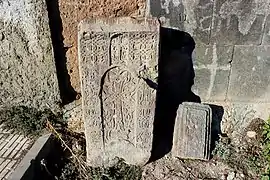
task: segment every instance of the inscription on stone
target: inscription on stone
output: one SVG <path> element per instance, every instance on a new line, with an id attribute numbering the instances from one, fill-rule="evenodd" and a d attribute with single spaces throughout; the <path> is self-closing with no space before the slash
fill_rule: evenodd
<path id="1" fill-rule="evenodd" d="M 90 166 L 110 166 L 114 164 L 118 158 L 123 158 L 127 163 L 139 165 L 146 163 L 149 158 L 151 153 L 153 125 L 155 109 L 155 90 L 150 88 L 144 80 L 157 74 L 159 39 L 159 25 L 158 21 L 153 19 L 141 20 L 129 18 L 115 18 L 111 19 L 104 19 L 86 20 L 80 23 L 79 42 L 79 60 L 82 90 L 83 106 L 83 116 L 85 123 L 85 130 L 87 146 L 87 161 Z"/>
<path id="2" fill-rule="evenodd" d="M 212 119 L 211 108 L 207 105 L 200 104 L 196 103 L 188 103 L 186 102 L 179 106 L 177 114 L 175 125 L 173 141 L 173 147 L 172 154 L 173 156 L 188 159 L 197 159 L 208 160 L 210 155 L 211 130 L 211 123 Z"/>

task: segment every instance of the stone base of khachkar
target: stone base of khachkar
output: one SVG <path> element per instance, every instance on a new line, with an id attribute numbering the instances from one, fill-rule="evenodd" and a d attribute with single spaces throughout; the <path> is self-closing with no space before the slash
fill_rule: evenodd
<path id="1" fill-rule="evenodd" d="M 175 157 L 183 158 L 188 159 L 195 159 L 208 160 L 210 157 L 210 152 L 211 132 L 212 112 L 210 106 L 202 104 L 186 102 L 179 106 L 175 123 L 172 154 Z"/>
<path id="2" fill-rule="evenodd" d="M 87 147 L 87 161 L 90 166 L 113 166 L 117 161 L 117 157 L 122 158 L 129 164 L 141 165 L 146 163 L 151 156 L 153 124 L 154 120 L 156 91 L 147 85 L 145 79 L 149 79 L 153 81 L 157 78 L 157 71 L 159 48 L 159 24 L 157 20 L 147 19 L 137 19 L 125 18 L 99 19 L 86 20 L 80 23 L 79 29 L 79 63 L 81 80 L 83 107 L 83 116 L 85 123 L 85 131 Z"/>

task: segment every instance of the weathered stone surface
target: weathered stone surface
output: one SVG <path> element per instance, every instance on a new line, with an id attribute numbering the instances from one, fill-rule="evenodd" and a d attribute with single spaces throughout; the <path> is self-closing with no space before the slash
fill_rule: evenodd
<path id="1" fill-rule="evenodd" d="M 225 101 L 227 97 L 228 86 L 229 84 L 230 70 L 217 70 L 215 77 L 215 78 L 212 89 L 211 91 L 209 100 L 212 101 Z"/>
<path id="2" fill-rule="evenodd" d="M 147 162 L 151 154 L 152 136 L 155 106 L 155 90 L 151 89 L 143 79 L 155 76 L 157 70 L 159 41 L 159 23 L 155 20 L 139 20 L 131 18 L 115 18 L 111 19 L 95 19 L 81 22 L 79 36 L 79 64 L 82 84 L 83 116 L 85 123 L 85 127 L 87 146 L 87 162 L 93 166 L 109 166 L 115 163 L 114 158 L 119 157 L 125 159 L 127 163 L 134 164 L 143 164 Z"/>
<path id="3" fill-rule="evenodd" d="M 84 132 L 84 123 L 82 115 L 82 104 L 81 100 L 77 100 L 79 101 L 75 101 L 63 107 L 63 119 L 67 121 L 68 123 L 68 128 L 72 130 L 73 131 L 80 133 Z"/>
<path id="4" fill-rule="evenodd" d="M 206 69 L 195 69 L 195 73 L 194 84 L 192 87 L 192 91 L 200 97 L 200 98 L 205 99 L 209 98 L 208 91 L 208 90 L 210 86 L 210 80 L 211 74 L 210 70 Z"/>
<path id="5" fill-rule="evenodd" d="M 195 51 L 194 49 L 193 55 L 194 67 L 197 68 L 201 68 L 206 66 L 206 67 L 210 65 L 214 66 L 215 65 L 220 67 L 221 65 L 222 69 L 228 69 L 228 66 L 229 64 L 232 60 L 233 50 L 233 46 L 219 45 L 217 45 L 213 44 L 215 45 L 196 46 Z"/>
<path id="6" fill-rule="evenodd" d="M 267 16 L 266 21 L 264 33 L 263 40 L 262 44 L 265 45 L 270 45 L 270 12 L 269 10 L 269 15 Z"/>
<path id="7" fill-rule="evenodd" d="M 213 10 L 213 1 L 209 0 L 185 0 L 181 1 L 169 0 L 161 1 L 163 0 L 150 0 L 150 12 L 152 16 L 159 18 L 161 22 L 163 27 L 169 27 L 176 28 L 182 31 L 188 32 L 193 36 L 197 43 L 209 44 L 210 33 L 212 20 Z"/>
<path id="8" fill-rule="evenodd" d="M 192 88 L 194 92 L 200 96 L 202 100 L 213 101 L 225 101 L 229 82 L 229 79 L 231 66 L 230 64 L 232 60 L 233 46 L 223 46 L 211 45 L 213 46 L 207 45 L 209 46 L 197 46 L 193 53 L 193 57 L 195 73 L 195 80 L 194 85 Z"/>
<path id="9" fill-rule="evenodd" d="M 0 34 L 2 34 L 0 39 L 0 109 L 6 106 L 12 106 L 21 105 L 39 108 L 39 109 L 48 108 L 57 109 L 56 103 L 61 99 L 59 99 L 58 83 L 57 81 L 56 72 L 52 50 L 52 45 L 50 37 L 50 31 L 48 23 L 47 11 L 45 1 L 41 0 L 4 0 L 0 2 Z"/>
<path id="10" fill-rule="evenodd" d="M 228 94 L 228 99 L 234 101 L 268 102 L 270 101 L 270 57 L 269 59 L 270 46 L 235 46 L 234 57 L 232 64 L 232 73 L 231 73 L 229 89 Z"/>
<path id="11" fill-rule="evenodd" d="M 214 6 L 213 27 L 211 33 L 211 42 L 221 44 L 235 44 L 240 45 L 251 44 L 256 45 L 261 44 L 264 28 L 265 22 L 265 18 L 269 12 L 269 0 L 252 1 L 254 0 L 247 1 L 243 0 L 216 0 Z"/>
<path id="12" fill-rule="evenodd" d="M 185 158 L 198 159 L 202 159 L 206 160 L 209 159 L 210 155 L 211 130 L 212 114 L 211 108 L 207 105 L 200 104 L 196 103 L 188 103 L 186 102 L 179 106 L 175 123 L 174 135 L 173 140 L 173 144 L 172 155 L 176 157 Z"/>

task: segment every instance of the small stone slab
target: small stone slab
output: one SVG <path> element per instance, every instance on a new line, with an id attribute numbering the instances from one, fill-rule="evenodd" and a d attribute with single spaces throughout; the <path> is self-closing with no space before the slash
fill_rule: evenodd
<path id="1" fill-rule="evenodd" d="M 197 103 L 184 102 L 183 104 L 179 106 L 175 123 L 174 135 L 173 139 L 173 143 L 172 156 L 187 159 L 195 159 L 208 160 L 210 157 L 211 128 L 212 116 L 212 112 L 210 106 Z"/>
<path id="2" fill-rule="evenodd" d="M 42 162 L 46 159 L 53 148 L 53 140 L 52 136 L 53 136 L 51 133 L 40 136 L 33 144 L 32 142 L 31 146 L 24 153 L 22 158 L 21 156 L 19 163 L 15 167 L 11 168 L 11 173 L 8 179 L 11 180 L 15 180 L 22 179 L 20 180 L 27 179 L 35 179 L 35 176 L 39 176 L 40 168 L 44 168 Z"/>
<path id="3" fill-rule="evenodd" d="M 155 110 L 155 99 L 156 95 L 155 90 L 150 88 L 144 80 L 144 78 L 153 79 L 157 76 L 157 71 L 159 48 L 159 24 L 157 20 L 149 19 L 124 18 L 100 19 L 95 19 L 82 21 L 79 26 L 79 64 L 82 88 L 83 117 L 85 122 L 85 131 L 87 147 L 87 161 L 90 166 L 111 166 L 115 164 L 117 157 L 122 158 L 129 164 L 141 165 L 147 162 L 151 155 L 153 126 Z"/>

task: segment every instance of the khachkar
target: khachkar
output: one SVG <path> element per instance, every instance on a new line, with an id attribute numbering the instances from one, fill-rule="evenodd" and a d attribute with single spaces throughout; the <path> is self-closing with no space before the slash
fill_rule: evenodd
<path id="1" fill-rule="evenodd" d="M 173 142 L 172 155 L 176 157 L 188 159 L 195 159 L 208 160 L 210 157 L 211 130 L 212 116 L 212 111 L 209 105 L 188 102 L 184 102 L 179 106 L 175 123 Z"/>
<path id="2" fill-rule="evenodd" d="M 138 19 L 123 17 L 122 18 L 102 19 L 94 19 L 82 21 L 79 26 L 79 61 L 82 91 L 83 109 L 83 116 L 85 123 L 85 131 L 87 147 L 87 161 L 90 166 L 111 166 L 116 163 L 118 158 L 123 158 L 127 163 L 132 164 L 141 165 L 147 162 L 151 154 L 153 126 L 155 110 L 156 91 L 148 86 L 145 80 L 148 79 L 154 81 L 157 76 L 158 59 L 159 49 L 159 24 L 157 20 L 153 19 Z"/>

